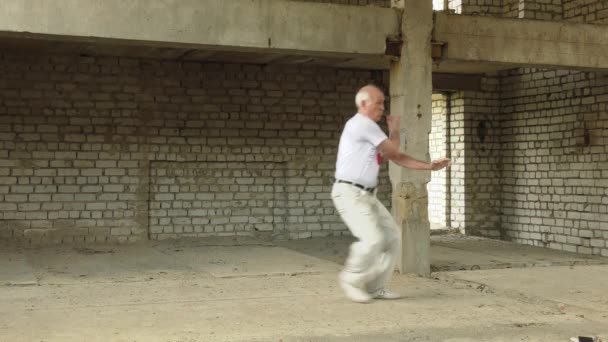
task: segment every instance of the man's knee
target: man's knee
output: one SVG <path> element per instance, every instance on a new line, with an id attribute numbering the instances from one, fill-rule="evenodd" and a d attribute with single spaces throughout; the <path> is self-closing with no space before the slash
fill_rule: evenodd
<path id="1" fill-rule="evenodd" d="M 366 254 L 374 254 L 374 255 L 379 253 L 382 252 L 384 246 L 384 242 L 382 240 L 378 239 L 376 240 L 371 240 L 363 242 L 361 244 Z"/>
<path id="2" fill-rule="evenodd" d="M 401 243 L 400 239 L 396 238 L 389 240 L 388 244 L 387 249 L 388 250 L 392 252 L 397 252 L 399 251 L 401 247 Z"/>

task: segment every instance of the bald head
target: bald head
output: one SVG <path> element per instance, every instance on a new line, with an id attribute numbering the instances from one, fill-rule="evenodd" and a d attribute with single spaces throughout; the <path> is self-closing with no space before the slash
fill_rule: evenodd
<path id="1" fill-rule="evenodd" d="M 381 89 L 373 85 L 366 85 L 360 89 L 357 93 L 355 98 L 355 102 L 357 106 L 358 112 L 364 115 L 377 122 L 381 119 L 384 111 L 384 95 Z"/>

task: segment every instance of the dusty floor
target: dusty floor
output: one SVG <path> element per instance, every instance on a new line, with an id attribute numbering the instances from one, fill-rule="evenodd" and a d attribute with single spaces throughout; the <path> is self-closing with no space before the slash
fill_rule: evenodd
<path id="1" fill-rule="evenodd" d="M 344 239 L 319 239 L 287 242 L 275 244 L 251 240 L 211 240 L 160 242 L 126 246 L 53 247 L 39 249 L 21 249 L 4 246 L 0 255 L 0 341 L 379 341 L 569 341 L 572 336 L 597 336 L 608 342 L 608 260 L 487 240 L 454 236 L 433 237 L 432 258 L 434 273 L 431 279 L 396 275 L 390 283 L 392 289 L 402 292 L 406 297 L 396 301 L 378 301 L 365 305 L 352 303 L 344 298 L 336 283 L 336 275 L 346 254 L 349 241 Z"/>

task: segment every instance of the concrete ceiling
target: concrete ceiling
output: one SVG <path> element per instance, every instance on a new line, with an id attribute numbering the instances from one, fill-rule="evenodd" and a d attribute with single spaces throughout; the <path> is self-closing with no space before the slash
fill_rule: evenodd
<path id="1" fill-rule="evenodd" d="M 0 37 L 0 45 L 2 49 L 11 51 L 27 53 L 82 55 L 83 56 L 105 56 L 204 62 L 244 63 L 259 64 L 291 64 L 340 68 L 347 68 L 377 70 L 388 70 L 390 63 L 390 57 L 384 56 L 339 57 L 335 56 L 312 56 L 259 51 L 235 51 L 204 49 L 186 46 L 181 47 L 138 44 L 131 42 L 101 42 L 97 40 L 89 42 L 64 40 L 65 38 L 58 38 L 33 36 L 29 37 L 21 35 L 20 37 Z M 485 73 L 492 73 L 502 69 L 507 69 L 508 66 L 499 64 L 446 61 L 435 63 L 433 71 L 445 73 L 468 73 L 472 74 Z"/>
<path id="2" fill-rule="evenodd" d="M 353 68 L 378 70 L 389 69 L 389 57 L 382 56 L 374 57 L 365 56 L 358 57 L 313 56 L 257 51 L 236 51 L 194 48 L 190 47 L 171 47 L 139 45 L 129 42 L 123 44 L 114 42 L 91 42 L 56 40 L 52 39 L 0 37 L 0 49 L 26 53 L 59 54 L 90 56 L 105 56 L 172 60 L 202 62 L 245 63 L 258 64 L 295 64 L 344 68 Z"/>
<path id="3" fill-rule="evenodd" d="M 237 1 L 213 0 L 150 1 L 146 0 L 75 0 L 53 1 L 29 0 L 1 0 L 4 9 L 0 12 L 0 44 L 13 49 L 98 56 L 120 56 L 191 61 L 214 61 L 265 64 L 280 63 L 324 66 L 338 68 L 388 69 L 391 56 L 399 55 L 403 15 L 393 8 L 351 6 L 295 1 L 273 1 L 259 0 Z M 444 73 L 487 73 L 507 68 L 532 67 L 596 70 L 608 69 L 608 26 L 563 22 L 456 15 L 436 11 L 433 32 L 433 56 L 439 59 L 433 71 Z M 416 18 L 408 18 L 412 21 L 410 29 L 416 30 Z"/>
<path id="4" fill-rule="evenodd" d="M 501 70 L 505 70 L 514 68 L 513 65 L 485 62 L 484 63 L 478 62 L 447 60 L 446 60 L 444 61 L 436 61 L 433 66 L 433 72 L 461 74 L 494 74 Z"/>

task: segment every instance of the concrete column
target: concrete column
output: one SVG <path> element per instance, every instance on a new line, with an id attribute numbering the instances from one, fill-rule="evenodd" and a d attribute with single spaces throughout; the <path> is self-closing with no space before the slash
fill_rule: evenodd
<path id="1" fill-rule="evenodd" d="M 390 102 L 391 114 L 401 116 L 401 149 L 413 157 L 422 160 L 429 160 L 429 134 L 431 130 L 432 79 L 431 34 L 433 26 L 432 1 L 408 0 L 392 0 L 393 7 L 403 11 L 401 27 L 403 43 L 400 60 L 392 62 L 390 70 Z M 402 230 L 402 246 L 401 261 L 398 266 L 400 273 L 414 273 L 424 276 L 430 276 L 430 226 L 428 218 L 428 205 L 427 184 L 430 180 L 430 171 L 408 170 L 391 163 L 389 170 L 393 191 L 392 206 L 394 215 Z"/>

